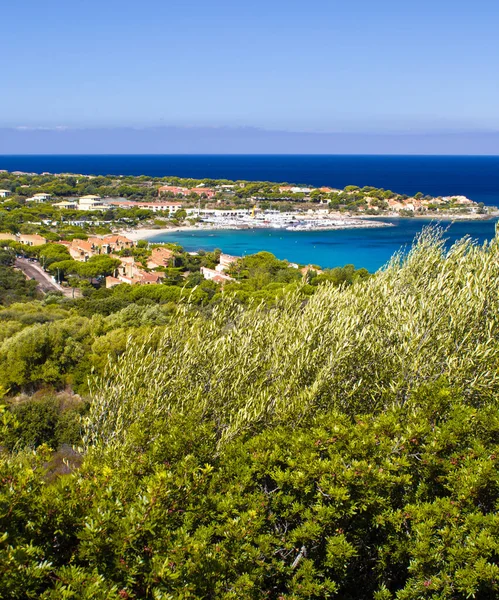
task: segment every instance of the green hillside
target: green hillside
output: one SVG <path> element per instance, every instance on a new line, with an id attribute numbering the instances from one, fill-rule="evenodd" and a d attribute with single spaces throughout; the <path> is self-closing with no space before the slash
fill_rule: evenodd
<path id="1" fill-rule="evenodd" d="M 308 295 L 295 284 L 271 302 L 254 299 L 243 304 L 232 294 L 223 295 L 209 310 L 193 310 L 188 301 L 170 305 L 167 319 L 157 327 L 150 323 L 116 353 L 109 342 L 110 362 L 90 376 L 88 405 L 65 405 L 63 397 L 35 399 L 34 408 L 6 407 L 0 426 L 0 599 L 262 599 L 338 598 L 343 599 L 496 599 L 499 593 L 499 336 L 499 239 L 479 247 L 466 238 L 447 252 L 440 231 L 426 229 L 407 257 L 397 256 L 378 274 L 341 285 L 326 280 Z"/>

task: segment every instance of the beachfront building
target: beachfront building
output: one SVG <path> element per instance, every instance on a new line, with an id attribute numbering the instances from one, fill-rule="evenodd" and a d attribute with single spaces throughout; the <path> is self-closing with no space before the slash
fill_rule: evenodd
<path id="1" fill-rule="evenodd" d="M 101 197 L 97 195 L 87 195 L 80 198 L 78 204 L 78 209 L 83 211 L 102 210 L 106 208 L 106 205 L 102 201 Z"/>
<path id="2" fill-rule="evenodd" d="M 173 213 L 182 208 L 182 203 L 180 202 L 169 201 L 147 202 L 142 201 L 140 202 L 135 202 L 127 200 L 116 200 L 108 202 L 111 206 L 124 209 L 136 208 L 150 210 L 154 212 L 162 212 L 166 211 Z"/>
<path id="3" fill-rule="evenodd" d="M 12 194 L 13 193 L 9 190 L 4 189 L 0 189 L 0 197 L 2 198 L 6 198 Z"/>
<path id="4" fill-rule="evenodd" d="M 38 234 L 20 234 L 18 240 L 21 244 L 29 246 L 40 246 L 46 244 L 46 239 Z"/>
<path id="5" fill-rule="evenodd" d="M 252 212 L 248 209 L 209 209 L 187 208 L 185 212 L 189 215 L 198 215 L 204 217 L 240 217 L 249 216 Z"/>
<path id="6" fill-rule="evenodd" d="M 441 198 L 441 201 L 446 202 L 444 203 L 450 202 L 454 204 L 461 205 L 469 206 L 474 204 L 474 202 L 470 199 L 465 196 L 459 195 L 457 196 L 446 196 Z M 438 197 L 437 199 L 433 199 L 433 203 L 435 203 L 435 200 L 440 200 Z"/>

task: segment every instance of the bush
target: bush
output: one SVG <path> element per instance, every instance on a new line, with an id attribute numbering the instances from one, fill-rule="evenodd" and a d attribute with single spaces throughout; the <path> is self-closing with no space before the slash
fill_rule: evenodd
<path id="1" fill-rule="evenodd" d="M 270 311 L 265 303 L 245 309 L 236 301 L 226 299 L 214 308 L 209 320 L 180 306 L 157 349 L 132 345 L 96 384 L 92 406 L 91 436 L 101 440 L 124 435 L 132 423 L 139 422 L 147 429 L 150 418 L 164 418 L 173 411 L 217 420 L 221 442 L 243 431 L 302 418 L 317 411 L 334 408 L 351 415 L 382 410 L 394 404 L 410 403 L 414 388 L 445 376 L 471 406 L 495 398 L 499 390 L 499 259 L 498 241 L 479 247 L 464 239 L 446 253 L 441 237 L 432 231 L 425 233 L 405 260 L 396 256 L 385 270 L 359 284 L 347 288 L 324 283 L 306 301 L 299 292 L 286 293 Z"/>
<path id="2" fill-rule="evenodd" d="M 32 398 L 23 398 L 11 402 L 9 409 L 15 420 L 16 425 L 11 431 L 9 436 L 2 440 L 2 444 L 9 449 L 29 447 L 33 449 L 45 443 L 55 450 L 64 444 L 74 445 L 79 443 L 81 439 L 81 415 L 86 411 L 86 403 L 75 397 L 66 398 L 62 395 L 56 395 L 40 392 Z"/>

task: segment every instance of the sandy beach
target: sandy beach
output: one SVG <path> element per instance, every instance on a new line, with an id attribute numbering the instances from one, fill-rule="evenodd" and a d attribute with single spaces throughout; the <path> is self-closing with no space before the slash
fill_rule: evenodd
<path id="1" fill-rule="evenodd" d="M 142 228 L 122 230 L 118 233 L 125 236 L 129 239 L 136 242 L 140 240 L 147 240 L 154 236 L 177 232 L 178 231 L 184 231 L 206 229 L 210 229 L 212 228 L 189 226 L 177 226 L 179 227 L 161 228 Z"/>

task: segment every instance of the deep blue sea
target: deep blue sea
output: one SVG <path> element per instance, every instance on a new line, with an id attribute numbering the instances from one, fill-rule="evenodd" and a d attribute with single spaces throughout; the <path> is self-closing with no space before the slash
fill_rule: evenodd
<path id="1" fill-rule="evenodd" d="M 499 205 L 499 156 L 382 156 L 334 155 L 77 155 L 41 156 L 0 156 L 0 169 L 53 173 L 68 172 L 99 175 L 135 175 L 260 180 L 340 187 L 351 184 L 362 186 L 371 185 L 410 195 L 419 191 L 432 195 L 465 195 L 474 200 L 489 205 Z M 351 263 L 373 271 L 385 264 L 393 253 L 402 247 L 408 247 L 416 235 L 427 222 L 413 219 L 393 219 L 394 227 L 374 229 L 308 232 L 269 231 L 265 230 L 173 233 L 161 238 L 178 242 L 188 250 L 221 248 L 225 252 L 240 255 L 267 250 L 282 258 L 301 263 L 312 263 L 327 267 Z M 495 221 L 441 223 L 448 231 L 449 244 L 467 234 L 480 242 L 493 237 Z"/>
<path id="2" fill-rule="evenodd" d="M 59 155 L 28 155 L 24 156 L 0 156 L 0 169 L 53 173 L 68 172 L 99 175 L 119 175 L 178 176 L 182 177 L 239 179 L 297 183 L 321 186 L 343 187 L 352 184 L 361 186 L 371 185 L 410 195 L 419 191 L 431 195 L 465 195 L 476 201 L 491 205 L 499 204 L 499 156 L 370 156 L 348 155 Z"/>

